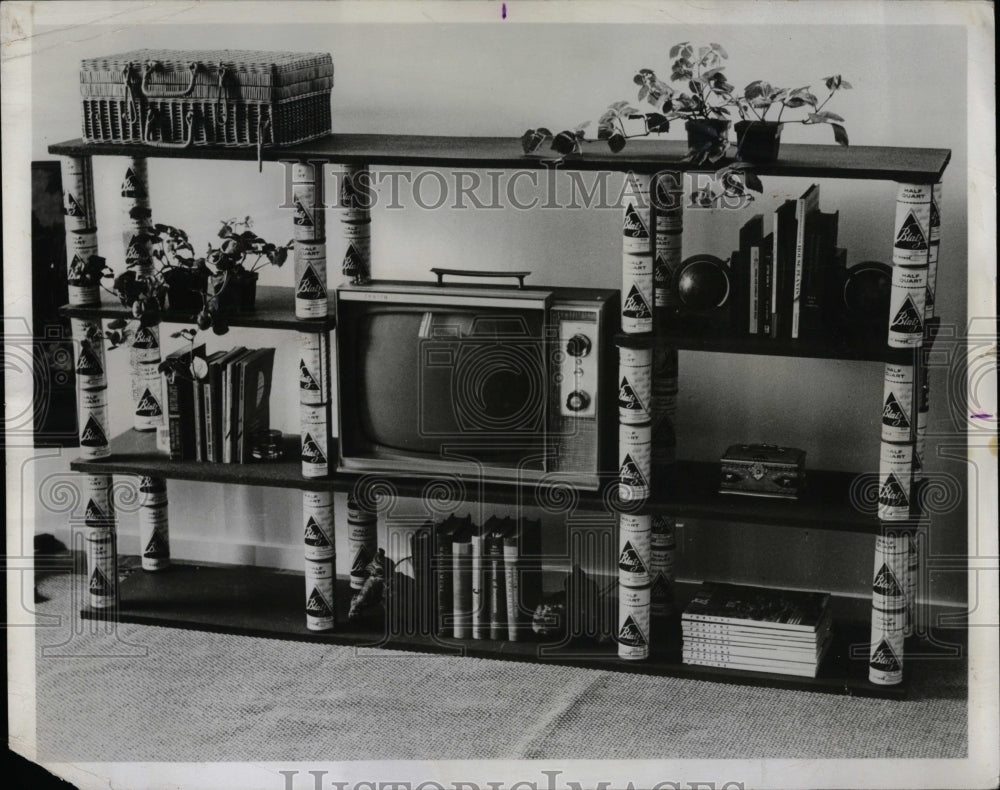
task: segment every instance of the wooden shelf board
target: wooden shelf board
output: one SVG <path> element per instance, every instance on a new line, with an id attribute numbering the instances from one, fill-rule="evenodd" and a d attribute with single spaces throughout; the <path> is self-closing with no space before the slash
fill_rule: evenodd
<path id="1" fill-rule="evenodd" d="M 293 288 L 284 286 L 257 286 L 255 309 L 249 312 L 226 314 L 230 326 L 318 332 L 331 331 L 336 325 L 332 300 L 329 306 L 327 318 L 318 319 L 299 319 L 295 316 Z M 68 317 L 94 320 L 101 319 L 131 318 L 131 311 L 121 305 L 113 296 L 102 291 L 100 307 L 80 307 L 65 305 L 60 308 L 60 313 Z M 168 323 L 195 324 L 196 314 L 177 311 L 168 311 L 163 314 L 163 320 Z"/>
<path id="2" fill-rule="evenodd" d="M 332 134 L 316 140 L 286 148 L 265 148 L 262 156 L 265 161 L 321 160 L 328 163 L 460 168 L 550 168 L 551 162 L 524 155 L 518 138 L 365 134 Z M 893 180 L 916 183 L 933 183 L 939 180 L 950 159 L 951 150 L 895 147 L 783 144 L 778 162 L 758 165 L 754 170 L 762 176 Z M 585 146 L 584 155 L 560 162 L 560 170 L 613 171 L 716 171 L 721 163 L 704 168 L 680 161 L 687 152 L 687 143 L 679 140 L 644 139 L 630 141 L 624 150 L 615 155 L 600 141 Z M 50 154 L 80 156 L 96 155 L 162 157 L 196 159 L 257 160 L 256 147 L 238 148 L 199 146 L 178 149 L 154 148 L 139 144 L 87 143 L 77 139 L 49 146 Z"/>
<path id="3" fill-rule="evenodd" d="M 782 340 L 714 333 L 698 334 L 685 334 L 678 332 L 665 332 L 656 337 L 656 344 L 690 351 L 778 357 L 806 358 L 826 360 L 871 361 L 883 361 L 896 352 L 887 348 L 885 344 L 872 344 L 865 346 L 854 346 L 845 342 L 804 340 Z M 621 335 L 623 342 L 628 344 L 628 335 Z"/>
<path id="4" fill-rule="evenodd" d="M 719 469 L 715 462 L 681 462 L 667 471 L 654 473 L 654 492 L 644 510 L 684 518 L 720 519 L 742 523 L 877 534 L 880 530 L 873 503 L 860 510 L 852 506 L 849 493 L 856 475 L 849 472 L 807 470 L 807 488 L 798 501 L 718 494 Z M 110 458 L 95 460 L 76 459 L 70 464 L 74 471 L 97 474 L 151 475 L 166 478 L 201 482 L 317 490 L 351 491 L 360 476 L 338 472 L 325 479 L 304 478 L 301 474 L 298 436 L 286 435 L 283 443 L 284 457 L 280 462 L 228 464 L 170 460 L 156 449 L 154 433 L 130 430 L 112 439 Z M 474 478 L 462 479 L 464 487 L 460 500 L 537 507 L 542 490 L 538 486 L 507 483 L 484 483 Z M 399 496 L 420 498 L 432 478 L 381 474 L 364 476 L 369 482 L 387 480 Z M 567 513 L 577 506 L 582 510 L 605 510 L 610 497 L 608 491 L 579 491 L 577 504 L 567 503 Z M 605 490 L 616 483 L 609 477 L 605 483 Z"/>
<path id="5" fill-rule="evenodd" d="M 904 698 L 907 678 L 902 685 L 884 687 L 867 682 L 867 647 L 869 639 L 868 626 L 838 620 L 834 641 L 816 678 L 685 665 L 680 660 L 680 625 L 678 617 L 654 624 L 654 653 L 646 662 L 618 659 L 615 645 L 578 641 L 567 646 L 545 645 L 540 641 L 459 640 L 423 634 L 386 634 L 380 608 L 356 623 L 346 624 L 351 592 L 347 579 L 338 580 L 336 605 L 338 629 L 329 633 L 306 630 L 304 610 L 305 587 L 303 574 L 251 567 L 176 565 L 155 574 L 135 569 L 120 583 L 120 600 L 117 611 L 83 609 L 84 619 L 103 619 L 113 615 L 124 622 L 320 643 L 570 666 L 584 668 L 853 695 Z M 679 595 L 685 604 L 696 585 L 679 585 Z"/>

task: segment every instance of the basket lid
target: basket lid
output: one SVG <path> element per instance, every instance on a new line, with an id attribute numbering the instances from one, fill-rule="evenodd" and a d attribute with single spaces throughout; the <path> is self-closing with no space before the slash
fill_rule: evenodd
<path id="1" fill-rule="evenodd" d="M 139 67 L 149 62 L 157 64 L 159 73 L 187 72 L 192 62 L 202 65 L 206 71 L 215 73 L 220 64 L 232 73 L 252 76 L 251 83 L 261 85 L 282 85 L 290 79 L 295 82 L 301 79 L 299 72 L 306 69 L 313 70 L 315 77 L 333 75 L 332 57 L 329 53 L 281 52 L 250 50 L 187 50 L 139 49 L 117 54 L 81 60 L 81 78 L 85 81 L 119 81 L 121 72 L 128 65 Z"/>

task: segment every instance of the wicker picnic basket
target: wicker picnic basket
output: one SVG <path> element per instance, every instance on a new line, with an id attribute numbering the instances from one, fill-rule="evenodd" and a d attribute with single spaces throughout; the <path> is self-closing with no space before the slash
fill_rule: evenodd
<path id="1" fill-rule="evenodd" d="M 207 51 L 137 50 L 116 55 L 82 60 L 80 76 L 83 101 L 83 138 L 90 142 L 138 143 L 161 147 L 179 147 L 214 145 L 244 147 L 285 146 L 331 133 L 331 90 L 333 83 L 333 66 L 331 54 L 223 50 Z"/>

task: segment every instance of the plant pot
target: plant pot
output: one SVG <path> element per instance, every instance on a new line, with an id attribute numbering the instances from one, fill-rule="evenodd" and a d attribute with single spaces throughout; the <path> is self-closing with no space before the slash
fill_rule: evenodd
<path id="1" fill-rule="evenodd" d="M 689 149 L 693 152 L 703 152 L 710 153 L 720 149 L 724 152 L 727 144 L 727 133 L 731 121 L 719 119 L 700 119 L 685 121 L 685 128 L 687 133 Z"/>
<path id="2" fill-rule="evenodd" d="M 197 270 L 180 268 L 166 271 L 162 276 L 167 287 L 167 309 L 174 311 L 195 312 L 200 311 L 203 305 L 202 292 L 205 286 L 205 276 Z"/>
<path id="3" fill-rule="evenodd" d="M 774 162 L 778 157 L 781 132 L 784 124 L 774 121 L 741 121 L 734 124 L 737 137 L 737 157 L 743 161 L 752 162 Z"/>
<path id="4" fill-rule="evenodd" d="M 209 294 L 215 298 L 220 312 L 228 313 L 253 311 L 255 306 L 256 285 L 259 275 L 255 272 L 238 271 L 223 275 L 214 275 L 209 278 Z"/>

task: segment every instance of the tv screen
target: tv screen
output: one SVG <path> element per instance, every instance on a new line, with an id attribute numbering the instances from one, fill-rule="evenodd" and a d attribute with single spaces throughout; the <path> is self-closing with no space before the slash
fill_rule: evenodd
<path id="1" fill-rule="evenodd" d="M 470 310 L 366 305 L 351 323 L 355 335 L 357 416 L 362 440 L 376 452 L 505 463 L 541 469 L 544 443 L 548 366 L 542 342 L 543 318 L 541 310 L 505 310 L 495 315 Z"/>

